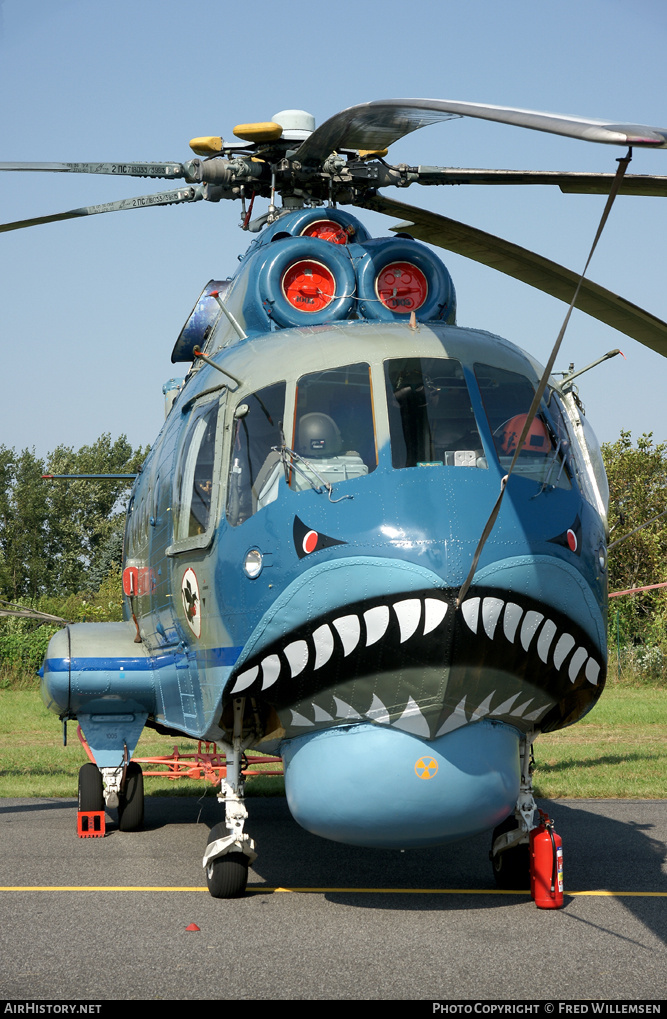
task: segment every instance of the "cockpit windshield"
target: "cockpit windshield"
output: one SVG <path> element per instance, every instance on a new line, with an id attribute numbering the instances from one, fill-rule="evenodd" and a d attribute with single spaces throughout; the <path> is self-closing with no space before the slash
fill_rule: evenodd
<path id="1" fill-rule="evenodd" d="M 476 422 L 467 385 L 461 364 L 457 359 L 409 357 L 393 359 L 384 363 L 391 439 L 392 461 L 394 468 L 440 465 L 484 468 L 488 466 Z"/>
<path id="2" fill-rule="evenodd" d="M 294 451 L 299 458 L 300 468 L 292 470 L 290 485 L 299 491 L 321 481 L 331 485 L 367 475 L 377 467 L 377 451 L 373 418 L 370 368 L 368 364 L 358 363 L 302 376 L 297 384 L 294 438 Z"/>
<path id="3" fill-rule="evenodd" d="M 535 393 L 534 384 L 524 375 L 493 366 L 478 363 L 473 366 L 501 467 L 509 468 L 515 454 Z M 513 470 L 514 474 L 529 478 L 548 486 L 569 489 L 571 485 L 568 457 L 569 444 L 566 430 L 558 407 L 554 402 L 552 407 L 543 399 L 537 413 L 532 421 Z"/>

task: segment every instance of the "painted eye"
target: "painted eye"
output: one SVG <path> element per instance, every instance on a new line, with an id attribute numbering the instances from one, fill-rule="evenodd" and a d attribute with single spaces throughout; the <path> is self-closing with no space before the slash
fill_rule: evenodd
<path id="1" fill-rule="evenodd" d="M 303 539 L 302 544 L 303 551 L 307 554 L 311 553 L 316 549 L 319 537 L 318 532 L 311 530 L 306 533 Z"/>
<path id="2" fill-rule="evenodd" d="M 377 276 L 375 287 L 380 302 L 392 311 L 399 313 L 409 313 L 416 310 L 423 305 L 427 298 L 428 292 L 428 284 L 425 274 L 416 266 L 408 262 L 394 262 L 384 267 Z"/>

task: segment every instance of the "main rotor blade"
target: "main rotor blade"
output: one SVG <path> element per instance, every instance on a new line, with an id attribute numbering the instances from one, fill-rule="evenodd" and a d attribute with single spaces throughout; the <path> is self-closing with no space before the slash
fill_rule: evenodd
<path id="1" fill-rule="evenodd" d="M 616 175 L 608 173 L 594 173 L 547 171 L 524 171 L 446 168 L 426 166 L 418 166 L 419 184 L 430 185 L 486 184 L 493 185 L 556 185 L 565 193 L 596 194 L 608 194 Z M 667 197 L 667 176 L 647 175 L 624 175 L 618 194 L 660 197 Z"/>
<path id="2" fill-rule="evenodd" d="M 0 162 L 0 171 L 68 172 L 94 174 L 104 174 L 177 179 L 187 176 L 186 169 L 183 164 L 176 162 L 155 162 L 149 163 L 139 162 L 117 163 L 70 163 L 48 162 Z"/>
<path id="3" fill-rule="evenodd" d="M 389 99 L 361 104 L 340 112 L 326 121 L 311 134 L 298 149 L 294 158 L 305 163 L 321 163 L 332 151 L 342 148 L 378 150 L 387 147 L 397 140 L 418 129 L 437 122 L 463 116 L 468 116 L 585 140 L 613 144 L 667 148 L 667 129 L 637 125 L 622 125 L 596 120 L 512 108 L 445 100 L 423 99 Z"/>
<path id="4" fill-rule="evenodd" d="M 579 278 L 578 274 L 529 250 L 468 225 L 411 206 L 377 194 L 364 202 L 364 207 L 395 217 L 406 217 L 410 220 L 389 229 L 395 231 L 406 230 L 416 238 L 452 251 L 498 270 L 569 304 Z M 602 287 L 584 279 L 576 305 L 578 309 L 631 337 L 662 355 L 667 357 L 667 323 Z"/>
<path id="5" fill-rule="evenodd" d="M 13 222 L 0 225 L 0 232 L 6 232 L 27 227 L 103 213 L 128 210 L 153 206 L 158 206 L 198 201 L 204 197 L 205 185 L 198 185 L 165 192 L 76 209 L 56 214 Z"/>

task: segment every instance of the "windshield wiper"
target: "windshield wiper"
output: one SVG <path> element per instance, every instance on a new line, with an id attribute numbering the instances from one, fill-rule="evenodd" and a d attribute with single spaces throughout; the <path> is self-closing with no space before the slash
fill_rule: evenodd
<path id="1" fill-rule="evenodd" d="M 353 499 L 353 495 L 345 495 L 337 499 L 333 499 L 333 486 L 321 476 L 310 461 L 302 457 L 284 444 L 279 447 L 271 447 L 271 449 L 279 454 L 285 471 L 285 479 L 289 484 L 289 471 L 293 470 L 306 481 L 317 494 L 321 494 L 326 491 L 329 497 L 330 502 L 337 503 L 346 499 Z M 306 472 L 311 471 L 320 484 L 319 487 Z"/>

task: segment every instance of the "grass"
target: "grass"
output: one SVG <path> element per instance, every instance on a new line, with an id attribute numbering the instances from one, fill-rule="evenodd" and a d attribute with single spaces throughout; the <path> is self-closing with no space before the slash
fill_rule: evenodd
<path id="1" fill-rule="evenodd" d="M 605 691 L 597 705 L 582 721 L 569 728 L 541 736 L 535 743 L 536 773 L 535 777 L 536 795 L 550 798 L 566 797 L 595 798 L 667 798 L 667 690 L 648 686 L 625 688 L 619 685 L 610 685 Z"/>
<path id="2" fill-rule="evenodd" d="M 576 726 L 540 737 L 535 744 L 536 770 L 535 779 L 536 795 L 551 798 L 667 798 L 667 691 L 662 687 L 609 685 L 596 707 Z M 78 769 L 87 759 L 77 738 L 75 722 L 68 725 L 68 747 L 62 748 L 62 723 L 43 707 L 37 692 L 20 690 L 0 690 L 0 797 L 76 797 Z M 200 781 L 147 778 L 145 791 L 150 795 L 215 795 L 214 785 Z M 145 729 L 135 755 L 141 757 L 170 754 L 175 741 L 173 737 L 161 737 Z M 250 778 L 247 789 L 249 795 L 281 795 L 285 792 L 282 778 Z M 177 742 L 184 753 L 196 751 L 196 742 L 185 738 Z"/>
<path id="3" fill-rule="evenodd" d="M 0 797 L 77 797 L 78 769 L 88 760 L 76 734 L 76 723 L 69 723 L 67 729 L 67 746 L 63 747 L 62 725 L 57 716 L 46 710 L 33 684 L 33 690 L 0 690 Z M 216 786 L 202 780 L 157 778 L 148 777 L 145 783 L 146 795 L 215 796 Z M 142 734 L 135 753 L 136 757 L 168 756 L 177 742 L 182 754 L 197 751 L 197 741 L 160 736 L 147 729 Z M 284 795 L 283 778 L 257 776 L 247 780 L 246 793 L 251 796 Z"/>

